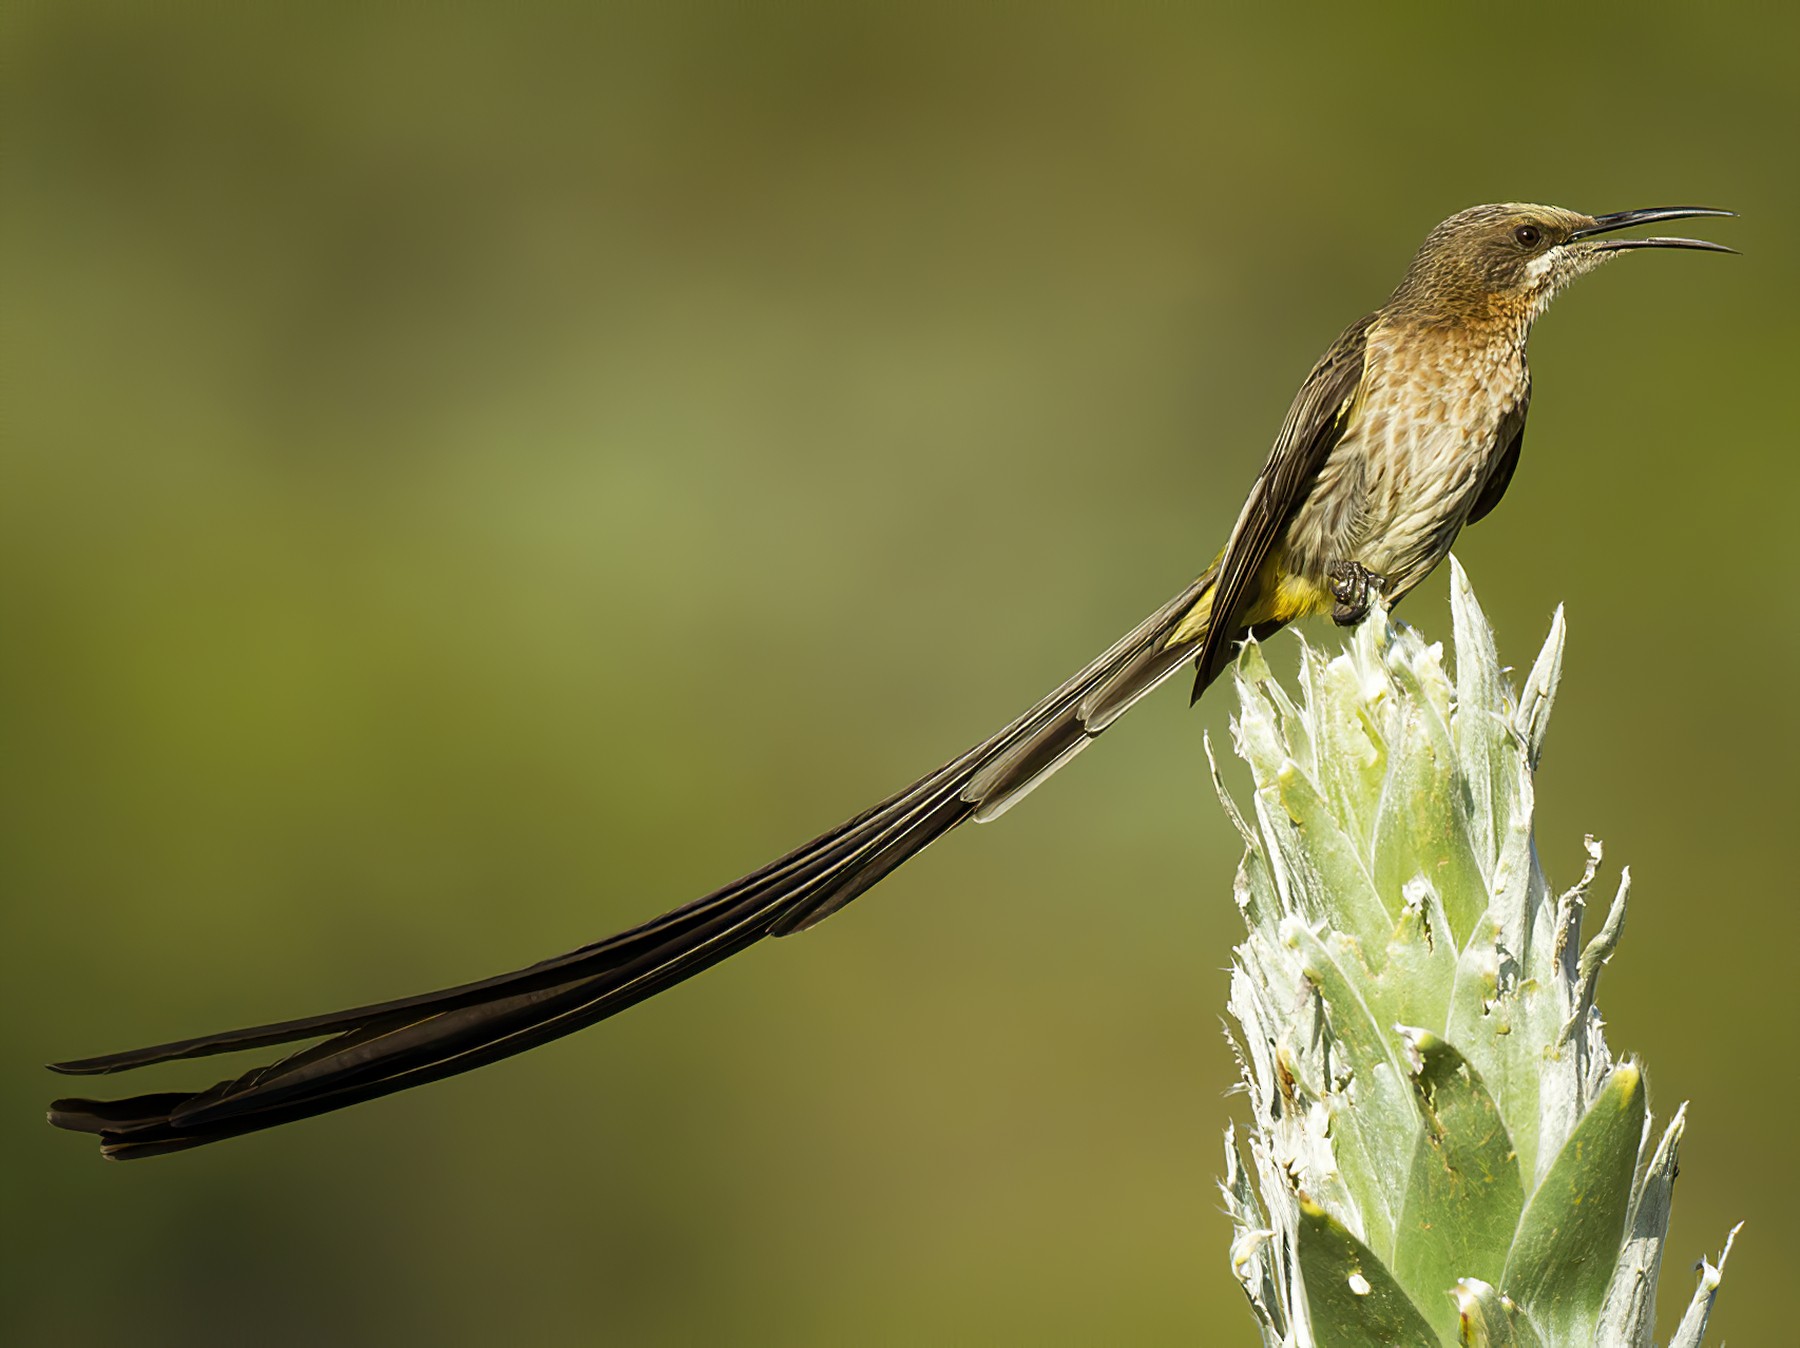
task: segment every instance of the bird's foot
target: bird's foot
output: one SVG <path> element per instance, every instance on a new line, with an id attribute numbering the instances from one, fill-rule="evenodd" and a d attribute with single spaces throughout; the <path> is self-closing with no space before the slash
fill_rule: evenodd
<path id="1" fill-rule="evenodd" d="M 1334 561 L 1326 567 L 1326 577 L 1336 602 L 1332 612 L 1333 621 L 1341 626 L 1350 626 L 1362 621 L 1367 614 L 1375 597 L 1386 589 L 1386 578 L 1365 568 L 1356 561 Z"/>

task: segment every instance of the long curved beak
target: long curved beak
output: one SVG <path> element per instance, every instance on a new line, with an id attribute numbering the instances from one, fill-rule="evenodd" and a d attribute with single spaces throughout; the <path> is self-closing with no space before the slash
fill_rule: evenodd
<path id="1" fill-rule="evenodd" d="M 1595 217 L 1592 225 L 1578 229 L 1568 238 L 1571 242 L 1636 226 L 1666 220 L 1699 217 L 1733 217 L 1736 212 L 1706 207 L 1655 207 L 1614 213 Z M 1662 247 L 1733 253 L 1737 250 L 1713 242 L 1681 237 L 1650 237 L 1627 239 L 1605 239 L 1589 245 L 1593 251 L 1614 251 L 1633 248 Z"/>

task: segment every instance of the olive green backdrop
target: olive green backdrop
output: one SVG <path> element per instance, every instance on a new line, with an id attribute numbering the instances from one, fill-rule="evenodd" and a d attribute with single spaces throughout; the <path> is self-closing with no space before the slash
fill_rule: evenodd
<path id="1" fill-rule="evenodd" d="M 1715 1324 L 1737 1344 L 1782 1338 L 1794 1263 L 1796 664 L 1797 59 L 1792 15 L 1438 6 L 1314 15 L 1246 7 L 719 7 L 311 6 L 251 19 L 235 7 L 8 6 L 4 22 L 3 922 L 0 1339 L 23 1344 L 1249 1343 L 1213 1190 L 1233 1074 L 1220 1034 L 1237 844 L 1206 786 L 1201 734 L 1224 740 L 1229 692 L 1193 712 L 1170 690 L 1001 826 L 959 834 L 823 929 L 760 949 L 602 1028 L 453 1082 L 203 1152 L 121 1168 L 40 1123 L 57 1083 L 37 1063 L 413 991 L 524 964 L 668 908 L 809 837 L 985 734 L 1171 593 L 1216 549 L 1304 370 L 1347 321 L 1381 301 L 1430 225 L 1468 203 L 1523 197 L 1595 211 L 1690 201 L 1740 210 L 1706 229 L 1745 256 L 1636 255 L 1584 283 L 1540 326 L 1530 443 L 1506 504 L 1459 547 L 1514 661 L 1528 661 L 1560 601 L 1574 635 L 1541 789 L 1544 862 L 1568 884 L 1590 830 L 1636 872 L 1637 906 L 1603 997 L 1615 1045 L 1647 1055 L 1659 1114 L 1694 1100 L 1668 1268 L 1665 1325 L 1691 1289 L 1688 1262 L 1748 1217 Z M 1406 617 L 1447 638 L 1442 576 L 1407 603 Z"/>

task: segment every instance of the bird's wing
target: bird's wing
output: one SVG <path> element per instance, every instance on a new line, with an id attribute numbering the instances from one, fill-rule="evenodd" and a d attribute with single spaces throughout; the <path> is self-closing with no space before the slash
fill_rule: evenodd
<path id="1" fill-rule="evenodd" d="M 1530 386 L 1527 382 L 1523 395 L 1516 406 L 1503 420 L 1497 432 L 1497 441 L 1504 447 L 1469 516 L 1468 524 L 1476 523 L 1492 511 L 1502 498 L 1516 470 L 1520 455 L 1530 397 Z"/>
<path id="2" fill-rule="evenodd" d="M 1348 426 L 1364 372 L 1368 331 L 1376 316 L 1371 313 L 1350 326 L 1317 363 L 1295 397 L 1269 457 L 1250 492 L 1220 559 L 1217 585 L 1211 597 L 1211 623 L 1197 660 L 1202 682 L 1218 672 L 1233 641 L 1242 637 L 1241 613 L 1256 578 L 1283 529 L 1315 483 L 1330 452 Z"/>

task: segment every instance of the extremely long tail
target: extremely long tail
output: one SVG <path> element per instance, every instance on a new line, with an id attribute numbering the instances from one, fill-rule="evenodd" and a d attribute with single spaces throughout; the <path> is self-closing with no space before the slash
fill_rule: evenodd
<path id="1" fill-rule="evenodd" d="M 640 926 L 517 972 L 389 1002 L 54 1065 L 57 1072 L 87 1076 L 242 1049 L 323 1040 L 199 1092 L 150 1094 L 109 1101 L 65 1099 L 53 1104 L 49 1118 L 58 1127 L 99 1134 L 107 1157 L 135 1158 L 182 1150 L 337 1109 L 478 1067 L 583 1028 L 671 986 L 764 938 L 800 931 L 828 916 L 959 824 L 996 818 L 1087 745 L 1129 707 L 1195 657 L 1206 634 L 1214 573 L 1210 570 L 1082 670 L 1001 731 L 883 802 L 751 874 Z"/>

